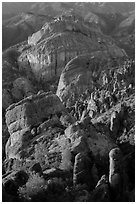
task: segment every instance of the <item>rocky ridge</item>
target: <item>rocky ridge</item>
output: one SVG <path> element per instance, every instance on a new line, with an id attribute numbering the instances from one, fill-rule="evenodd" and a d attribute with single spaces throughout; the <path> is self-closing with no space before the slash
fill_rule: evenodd
<path id="1" fill-rule="evenodd" d="M 30 36 L 28 42 L 24 42 L 13 47 L 3 53 L 3 116 L 2 120 L 3 132 L 3 201 L 49 201 L 65 201 L 76 202 L 86 201 L 90 202 L 101 201 L 107 202 L 122 201 L 134 201 L 135 195 L 135 82 L 135 65 L 134 56 L 131 60 L 124 50 L 119 48 L 111 38 L 103 34 L 99 26 L 101 22 L 96 17 L 103 14 L 98 13 L 97 16 L 90 15 L 86 17 L 93 17 L 93 23 L 85 22 L 81 17 L 71 14 L 60 15 L 50 22 L 43 25 L 42 29 Z M 114 34 L 124 31 L 127 23 L 121 19 L 121 24 Z M 62 4 L 57 4 L 57 13 L 62 12 Z M 53 55 L 57 51 L 64 54 L 59 55 Z M 128 27 L 133 25 L 130 19 Z M 40 63 L 46 63 L 49 62 L 46 66 Z M 114 19 L 117 15 L 114 11 Z M 90 4 L 87 4 L 87 11 Z M 77 40 L 82 39 L 81 43 Z"/>
<path id="2" fill-rule="evenodd" d="M 23 63 L 28 60 L 30 66 L 37 80 L 42 82 L 52 80 L 53 77 L 59 77 L 63 68 L 67 63 L 69 61 L 76 56 L 85 53 L 89 53 L 100 50 L 103 51 L 105 50 L 109 52 L 109 50 L 114 50 L 115 53 L 120 53 L 117 55 L 125 55 L 124 52 L 117 47 L 112 40 L 102 34 L 101 32 L 94 28 L 92 28 L 88 25 L 86 25 L 83 21 L 76 18 L 71 15 L 67 17 L 65 16 L 59 17 L 53 21 L 43 26 L 41 30 L 29 37 L 28 42 L 31 46 L 30 50 L 28 50 L 22 54 L 19 58 L 19 64 Z"/>
<path id="3" fill-rule="evenodd" d="M 66 187 L 64 185 L 73 186 L 74 184 L 73 190 L 66 191 L 63 190 L 65 194 L 62 199 L 70 200 L 70 194 L 72 199 L 76 201 L 86 200 L 87 201 L 113 201 L 113 197 L 111 194 L 111 190 L 108 185 L 108 182 L 103 176 L 99 182 L 99 178 L 104 174 L 108 174 L 109 164 L 108 155 L 111 150 L 120 146 L 125 162 L 126 168 L 123 167 L 126 171 L 127 176 L 130 182 L 125 184 L 128 189 L 128 196 L 123 195 L 115 199 L 129 200 L 134 187 L 133 177 L 134 161 L 131 162 L 131 157 L 133 160 L 134 148 L 134 92 L 133 90 L 134 84 L 131 78 L 134 62 L 124 61 L 126 63 L 114 69 L 115 76 L 119 77 L 119 82 L 123 80 L 118 73 L 126 72 L 121 76 L 125 78 L 128 87 L 132 83 L 132 90 L 125 95 L 121 95 L 117 102 L 99 113 L 98 111 L 94 114 L 83 111 L 80 115 L 79 109 L 73 112 L 71 106 L 66 108 L 55 94 L 40 92 L 36 95 L 30 96 L 19 102 L 10 106 L 6 111 L 6 121 L 10 135 L 9 139 L 6 145 L 6 159 L 4 163 L 5 167 L 4 168 L 7 173 L 11 171 L 35 171 L 44 178 L 43 183 L 50 179 L 50 182 L 56 183 L 55 186 L 59 182 L 63 189 Z M 22 194 L 23 193 L 16 180 L 12 178 L 11 181 L 18 191 L 19 188 Z M 33 165 L 36 166 L 36 161 L 42 167 L 40 173 L 34 166 L 34 170 L 29 170 Z M 103 80 L 99 80 L 102 85 L 102 90 L 106 88 L 109 92 L 108 80 L 105 81 L 106 85 L 103 85 Z M 9 176 L 4 184 L 3 189 L 9 189 L 8 184 L 7 183 L 11 177 Z M 106 69 L 99 73 L 101 77 L 106 75 L 109 70 Z M 9 199 L 18 199 L 14 192 L 9 195 Z M 119 83 L 119 88 L 114 91 L 124 90 L 124 85 Z M 132 164 L 132 171 L 129 166 L 129 160 Z M 79 115 L 77 118 L 75 114 L 78 110 Z M 96 91 L 95 87 L 92 90 L 94 94 Z M 89 96 L 87 91 L 86 97 L 88 98 Z M 113 118 L 115 112 L 118 114 Z M 36 200 L 35 199 L 32 195 L 32 200 Z M 65 175 L 66 180 L 65 181 L 63 175 Z M 89 63 L 93 66 L 92 61 Z M 92 110 L 89 105 L 90 112 Z M 69 182 L 67 179 L 69 174 Z M 25 188 L 27 188 L 27 180 Z M 9 194 L 9 190 L 5 192 Z M 53 194 L 51 190 L 49 194 Z M 78 97 L 74 100 L 77 101 Z M 51 200 L 50 196 L 48 199 Z"/>

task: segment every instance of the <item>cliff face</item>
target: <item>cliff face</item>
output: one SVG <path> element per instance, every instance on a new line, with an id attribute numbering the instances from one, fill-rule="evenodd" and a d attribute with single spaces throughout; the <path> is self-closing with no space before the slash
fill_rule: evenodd
<path id="1" fill-rule="evenodd" d="M 58 86 L 57 93 L 57 94 L 62 101 L 66 103 L 67 107 L 75 104 L 75 102 L 80 95 L 84 93 L 87 89 L 93 92 L 94 88 L 98 88 L 102 86 L 103 85 L 101 73 L 102 72 L 108 69 L 112 68 L 117 65 L 119 65 L 119 61 L 122 60 L 123 55 L 124 57 L 124 52 L 122 52 L 122 50 L 119 52 L 112 50 L 112 52 L 105 52 L 98 51 L 100 52 L 94 52 L 91 54 L 80 55 L 77 57 L 71 60 L 66 66 L 61 75 Z M 117 57 L 117 61 L 115 61 L 115 57 Z"/>
<path id="2" fill-rule="evenodd" d="M 27 39 L 33 33 L 37 31 L 42 27 L 44 23 L 48 22 L 55 18 L 55 17 L 63 14 L 68 15 L 70 14 L 74 16 L 79 16 L 79 18 L 84 19 L 85 22 L 90 24 L 91 27 L 96 27 L 99 31 L 99 29 L 105 34 L 109 35 L 109 33 L 112 38 L 117 39 L 113 35 L 115 30 L 121 25 L 122 21 L 130 21 L 129 18 L 131 18 L 131 14 L 134 10 L 135 6 L 135 2 L 116 2 L 110 3 L 80 2 L 48 2 L 32 3 L 28 2 L 28 3 L 24 2 L 16 3 L 15 2 L 9 3 L 4 2 L 3 5 L 3 46 L 3 50 L 9 46 L 15 45 L 15 44 Z M 122 47 L 128 51 L 130 47 L 130 43 L 127 45 Z M 18 14 L 18 13 L 22 11 L 27 13 Z M 121 44 L 121 48 L 124 42 L 124 38 Z M 124 36 L 128 29 L 124 31 Z M 133 53 L 133 48 L 129 50 Z M 134 20 L 136 15 L 133 15 Z M 117 45 L 119 46 L 120 41 Z M 127 40 L 128 42 L 128 35 Z"/>
<path id="3" fill-rule="evenodd" d="M 28 146 L 29 144 L 33 138 L 31 131 L 34 127 L 36 127 L 50 116 L 50 115 L 58 113 L 64 110 L 65 108 L 56 95 L 43 93 L 43 94 L 31 96 L 21 101 L 16 104 L 11 105 L 7 110 L 6 115 L 6 123 L 8 127 L 8 130 L 10 134 L 10 137 L 7 143 L 6 148 L 6 153 L 8 158 L 18 158 L 22 157 L 23 151 L 27 144 Z"/>
<path id="4" fill-rule="evenodd" d="M 32 70 L 36 77 L 38 81 L 48 81 L 55 77 L 59 77 L 65 65 L 73 58 L 81 54 L 89 53 L 100 50 L 102 51 L 105 50 L 109 51 L 110 49 L 122 53 L 119 48 L 115 45 L 111 39 L 103 35 L 100 31 L 93 27 L 93 28 L 83 22 L 82 20 L 76 19 L 76 17 L 71 15 L 66 17 L 64 16 L 58 18 L 50 23 L 48 23 L 39 31 L 28 38 L 28 42 L 31 46 L 31 48 L 22 54 L 19 59 L 19 62 L 24 61 L 25 56 L 26 56 Z"/>
<path id="5" fill-rule="evenodd" d="M 54 3 L 34 3 L 33 11 L 27 14 L 23 14 L 4 22 L 7 29 L 14 31 L 8 34 L 10 37 L 18 41 L 28 37 L 28 41 L 23 42 L 12 47 L 3 52 L 3 61 L 2 72 L 3 76 L 2 115 L 2 130 L 3 144 L 2 149 L 3 169 L 3 201 L 40 201 L 60 201 L 68 201 L 72 202 L 83 201 L 93 202 L 100 201 L 109 202 L 120 201 L 134 201 L 135 178 L 134 177 L 135 167 L 134 163 L 135 149 L 135 60 L 129 58 L 124 48 L 130 47 L 130 37 L 134 39 L 134 12 L 128 13 L 129 7 L 124 15 L 123 13 L 118 14 L 115 10 L 123 12 L 120 8 L 122 4 L 117 7 L 117 4 L 97 3 L 82 2 L 76 3 L 71 2 L 65 3 L 60 2 Z M 49 14 L 53 17 L 51 21 L 44 24 L 46 18 L 44 13 Z M 118 152 L 120 153 L 115 158 L 111 156 Z M 134 40 L 131 46 L 131 51 L 134 46 Z M 116 42 L 109 36 L 113 36 Z M 103 35 L 103 30 L 107 35 Z M 112 196 L 113 193 L 118 197 Z M 10 38 L 7 37 L 7 43 Z M 126 3 L 124 9 L 126 9 Z"/>

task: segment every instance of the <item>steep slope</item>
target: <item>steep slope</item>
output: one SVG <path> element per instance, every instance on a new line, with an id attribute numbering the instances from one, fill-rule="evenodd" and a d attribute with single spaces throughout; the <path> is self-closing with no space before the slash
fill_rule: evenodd
<path id="1" fill-rule="evenodd" d="M 134 24 L 135 18 L 134 3 L 130 3 L 84 2 L 37 2 L 29 3 L 27 8 L 23 7 L 26 3 L 25 1 L 21 8 L 25 11 L 29 9 L 29 13 L 15 15 L 10 19 L 4 19 L 3 24 L 14 43 L 19 42 L 3 52 L 2 75 L 2 158 L 3 162 L 2 169 L 2 187 L 3 201 L 14 202 L 79 202 L 114 202 L 118 201 L 129 202 L 135 200 L 135 71 L 134 50 L 135 28 Z M 19 4 L 15 2 L 11 12 L 17 13 L 21 11 Z M 19 38 L 15 35 L 20 34 Z M 26 40 L 20 43 L 24 39 Z"/>
<path id="2" fill-rule="evenodd" d="M 91 27 L 80 19 L 77 19 L 76 16 L 69 15 L 68 17 L 63 15 L 54 20 L 49 23 L 45 24 L 40 31 L 37 32 L 32 35 L 33 36 L 28 38 L 28 44 L 32 47 L 21 54 L 19 58 L 19 64 L 23 63 L 28 60 L 32 70 L 38 81 L 48 81 L 55 77 L 59 77 L 64 67 L 71 59 L 80 54 L 85 53 L 90 53 L 94 51 L 101 50 L 101 51 L 106 50 L 109 52 L 109 50 L 116 50 L 121 55 L 125 55 L 123 51 L 118 48 L 111 39 L 103 35 L 99 30 L 94 27 Z"/>
<path id="3" fill-rule="evenodd" d="M 103 100 L 101 104 L 97 104 L 97 112 L 91 117 L 90 113 L 85 114 L 85 109 L 79 119 L 76 118 L 77 108 L 73 111 L 68 108 L 66 109 L 64 105 L 56 95 L 51 93 L 42 93 L 26 98 L 18 103 L 11 105 L 6 112 L 6 122 L 10 136 L 6 145 L 6 159 L 3 166 L 6 173 L 3 176 L 3 193 L 5 201 L 14 201 L 20 199 L 20 201 L 53 201 L 55 199 L 61 201 L 97 201 L 112 201 L 116 200 L 129 201 L 134 200 L 134 187 L 135 189 L 134 178 L 135 170 L 134 165 L 135 147 L 134 134 L 135 116 L 134 75 L 134 61 L 125 59 L 117 65 L 112 59 L 114 69 L 100 69 L 98 78 L 100 87 L 95 84 L 91 91 L 95 102 L 99 101 L 103 93 Z M 109 161 L 108 156 L 116 148 L 121 151 L 122 157 L 120 165 L 125 174 L 119 173 L 119 177 L 123 176 L 124 182 L 126 189 L 121 188 L 122 193 L 119 198 L 111 197 L 109 185 L 110 181 L 105 181 L 105 186 L 99 179 L 102 175 L 106 174 L 106 180 L 110 176 L 112 168 Z M 84 76 L 88 79 L 88 75 L 85 71 L 85 65 L 89 56 L 85 55 L 76 58 L 69 62 L 64 71 L 67 75 L 66 81 L 72 78 L 76 69 Z M 115 87 L 114 90 L 118 100 L 109 101 L 110 106 L 106 106 L 107 103 L 106 98 L 111 98 L 111 89 Z M 80 103 L 85 104 L 88 97 L 91 102 L 93 97 L 89 97 L 89 93 L 85 92 L 85 96 Z M 101 59 L 101 64 L 105 66 L 106 64 L 104 55 L 98 53 L 96 57 L 104 56 L 105 60 Z M 94 61 L 94 71 L 99 70 L 97 61 Z M 23 180 L 23 175 L 27 173 L 29 180 Z M 93 67 L 93 57 L 88 63 Z M 57 184 L 64 192 L 57 191 Z M 25 185 L 20 189 L 22 179 Z M 76 103 L 81 98 L 80 94 L 76 99 Z M 20 179 L 12 176 L 18 174 Z M 114 79 L 118 84 L 117 88 L 115 86 Z M 44 178 L 44 184 L 39 181 Z M 41 195 L 41 187 L 44 191 Z M 117 171 L 118 164 L 115 165 L 116 169 Z M 14 190 L 10 191 L 14 185 Z M 52 195 L 56 193 L 56 198 Z M 81 86 L 81 83 L 76 85 Z M 82 192 L 85 195 L 81 196 Z M 115 114 L 114 119 L 112 116 Z M 85 81 L 83 80 L 85 86 Z"/>
<path id="4" fill-rule="evenodd" d="M 27 2 L 29 3 L 23 2 L 18 3 L 14 2 L 8 4 L 8 3 L 4 2 L 3 5 L 3 49 L 22 41 L 27 39 L 27 37 L 40 28 L 44 22 L 44 18 L 46 23 L 53 18 L 62 15 L 69 15 L 78 16 L 86 22 L 90 23 L 89 27 L 90 26 L 95 27 L 102 30 L 106 34 L 112 34 L 113 31 L 119 27 L 120 23 L 126 19 L 126 18 L 130 18 L 130 12 L 133 12 L 135 9 L 135 4 L 132 2 L 125 2 L 127 3 L 119 2 L 113 2 L 109 3 L 109 2 L 104 3 L 84 2 L 45 2 L 35 3 Z M 19 14 L 19 12 L 25 12 L 25 14 Z M 5 34 L 8 37 L 5 41 Z M 8 32 L 11 35 L 7 35 Z M 119 45 L 119 39 L 118 42 Z"/>
<path id="5" fill-rule="evenodd" d="M 77 57 L 73 59 L 67 64 L 65 68 L 62 72 L 59 82 L 58 88 L 57 90 L 57 94 L 64 103 L 69 107 L 75 104 L 75 102 L 80 95 L 84 94 L 87 89 L 91 92 L 93 91 L 95 87 L 99 89 L 102 83 L 101 74 L 101 72 L 105 71 L 108 69 L 112 70 L 115 65 L 119 66 L 122 60 L 122 57 L 125 57 L 124 52 L 112 49 L 108 50 L 110 51 L 102 51 L 94 52 L 90 54 L 80 55 Z"/>

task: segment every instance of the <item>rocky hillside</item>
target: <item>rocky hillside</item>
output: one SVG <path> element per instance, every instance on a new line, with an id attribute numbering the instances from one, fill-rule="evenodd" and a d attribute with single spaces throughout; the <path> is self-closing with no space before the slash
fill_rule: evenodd
<path id="1" fill-rule="evenodd" d="M 53 21 L 44 25 L 41 30 L 35 33 L 30 37 L 28 39 L 28 44 L 30 45 L 30 49 L 25 50 L 22 54 L 19 59 L 20 64 L 25 62 L 29 64 L 34 74 L 38 81 L 45 82 L 50 80 L 54 77 L 59 77 L 65 65 L 73 58 L 78 55 L 85 53 L 90 53 L 94 51 L 103 50 L 109 51 L 113 50 L 120 57 L 125 55 L 125 53 L 115 45 L 112 39 L 102 34 L 100 31 L 93 27 L 93 28 L 89 25 L 85 23 L 80 19 L 76 18 L 71 15 L 69 16 L 61 16 Z"/>
<path id="2" fill-rule="evenodd" d="M 79 97 L 74 98 L 73 105 L 65 107 L 65 98 L 61 98 L 62 103 L 56 94 L 40 92 L 36 95 L 28 97 L 8 107 L 6 111 L 6 124 L 10 135 L 5 147 L 6 158 L 3 164 L 3 195 L 5 201 L 56 201 L 88 201 L 133 201 L 134 193 L 134 137 L 135 125 L 134 82 L 134 61 L 124 59 L 119 66 L 115 65 L 113 69 L 106 69 L 99 72 L 96 68 L 97 64 L 90 61 L 89 63 L 93 68 L 94 72 L 98 74 L 100 83 L 93 84 L 91 79 L 88 84 L 92 86 L 86 86 L 86 91 L 81 89 L 81 82 L 76 86 L 80 92 Z M 116 198 L 111 193 L 112 190 L 107 183 L 114 185 L 111 179 L 111 168 L 115 173 L 115 167 L 112 160 L 111 165 L 111 155 L 109 162 L 108 157 L 111 150 L 120 152 L 120 166 L 122 161 L 122 172 L 117 172 L 124 183 L 125 189 L 121 186 Z M 69 102 L 75 90 L 69 89 L 67 98 Z M 53 189 L 55 187 L 56 197 L 52 200 Z M 18 173 L 23 181 L 23 184 L 18 181 Z M 68 63 L 66 70 L 76 59 Z M 84 56 L 79 56 L 82 60 L 84 64 Z M 15 188 L 14 192 L 10 190 L 11 186 Z M 49 196 L 45 198 L 44 194 L 40 196 L 42 192 Z M 75 76 L 74 73 L 69 73 L 69 76 Z M 89 76 L 84 72 L 85 77 Z M 116 167 L 117 169 L 119 164 L 117 162 Z M 118 179 L 119 186 L 121 181 Z M 109 173 L 109 182 L 107 177 Z M 104 173 L 106 176 L 101 177 Z"/>
<path id="3" fill-rule="evenodd" d="M 113 49 L 109 49 L 109 53 L 108 51 L 98 51 L 94 52 L 91 54 L 80 55 L 77 57 L 71 60 L 66 66 L 61 75 L 57 91 L 57 94 L 60 98 L 68 107 L 72 106 L 79 97 L 80 95 L 84 94 L 85 90 L 89 90 L 91 93 L 95 88 L 100 89 L 104 80 L 111 81 L 111 75 L 109 78 L 109 70 L 111 65 L 112 69 L 115 66 L 120 66 L 121 62 L 124 58 L 125 57 L 123 52 L 121 51 L 117 52 L 117 50 Z M 106 78 L 108 77 L 109 79 L 105 79 L 103 72 L 108 72 L 106 76 Z M 114 79 L 112 75 L 112 81 L 111 83 L 113 84 L 115 79 Z M 110 92 L 113 92 L 113 86 L 110 90 Z"/>
<path id="4" fill-rule="evenodd" d="M 113 31 L 118 28 L 122 21 L 126 22 L 128 30 L 130 30 L 129 22 L 131 17 L 131 13 L 134 13 L 135 9 L 135 5 L 134 2 L 113 2 L 109 3 L 109 2 L 104 3 L 92 2 L 84 2 L 86 3 L 78 2 L 56 2 L 52 3 L 48 2 L 35 3 L 29 2 L 30 3 L 22 2 L 19 3 L 15 2 L 9 3 L 3 2 L 3 49 L 7 48 L 10 46 L 20 42 L 27 39 L 32 33 L 40 29 L 44 23 L 44 21 L 47 22 L 52 19 L 63 14 L 73 14 L 74 16 L 78 16 L 86 21 L 91 23 L 96 27 L 100 28 L 104 34 L 110 34 L 112 38 Z M 128 39 L 130 36 L 130 32 L 126 30 L 126 34 L 123 35 Z M 130 43 L 128 45 L 123 47 L 128 50 L 130 47 Z M 132 18 L 135 19 L 135 15 L 132 15 Z M 129 52 L 133 52 L 133 47 Z M 118 46 L 119 44 L 120 37 L 118 40 Z M 8 32 L 11 35 L 7 35 Z M 5 39 L 5 35 L 8 37 Z M 121 43 L 121 47 L 124 45 Z M 116 39 L 118 38 L 113 38 Z"/>
<path id="5" fill-rule="evenodd" d="M 135 202 L 135 70 L 134 47 L 134 5 L 129 3 L 122 4 L 112 3 L 89 3 L 75 2 L 43 3 L 30 3 L 28 7 L 29 13 L 20 14 L 20 7 L 15 3 L 11 10 L 15 11 L 14 6 L 18 8 L 13 17 L 3 21 L 4 28 L 14 30 L 10 37 L 16 35 L 16 29 L 23 34 L 15 41 L 4 34 L 8 48 L 3 51 L 2 58 L 2 160 L 2 193 L 4 202 Z M 132 47 L 129 40 L 133 39 Z M 21 8 L 26 12 L 26 7 Z"/>

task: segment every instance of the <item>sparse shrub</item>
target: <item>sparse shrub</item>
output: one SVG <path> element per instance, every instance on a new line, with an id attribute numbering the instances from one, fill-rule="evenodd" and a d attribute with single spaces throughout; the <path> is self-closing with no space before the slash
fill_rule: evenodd
<path id="1" fill-rule="evenodd" d="M 20 196 L 21 200 L 26 201 L 40 201 L 44 200 L 45 202 L 46 197 L 45 192 L 47 187 L 46 182 L 44 178 L 39 176 L 39 174 L 31 174 L 28 181 L 24 186 L 19 188 L 19 198 Z"/>
<path id="2" fill-rule="evenodd" d="M 18 192 L 20 200 L 23 201 L 31 201 L 36 202 L 51 201 L 55 201 L 62 200 L 63 202 L 63 197 L 66 192 L 65 191 L 66 185 L 65 181 L 64 181 L 60 178 L 52 178 L 47 181 L 42 177 L 39 176 L 39 174 L 31 174 L 29 179 L 27 183 L 22 187 L 19 188 L 19 192 Z"/>

